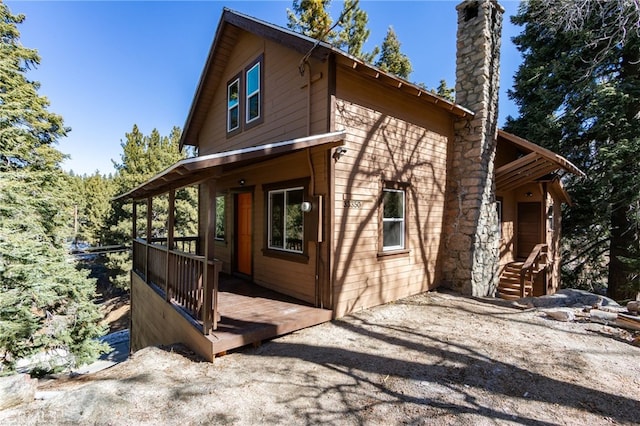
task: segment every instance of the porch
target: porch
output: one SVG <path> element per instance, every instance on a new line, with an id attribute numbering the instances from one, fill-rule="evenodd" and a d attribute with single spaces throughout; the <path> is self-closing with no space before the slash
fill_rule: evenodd
<path id="1" fill-rule="evenodd" d="M 132 282 L 132 351 L 151 345 L 183 343 L 205 358 L 211 360 L 218 354 L 332 320 L 332 311 L 314 307 L 307 303 L 262 287 L 237 277 L 220 273 L 220 261 L 205 262 L 205 257 L 185 251 L 190 249 L 196 253 L 197 237 L 186 237 L 175 240 L 170 249 L 166 239 L 156 238 L 150 240 L 134 239 Z"/>

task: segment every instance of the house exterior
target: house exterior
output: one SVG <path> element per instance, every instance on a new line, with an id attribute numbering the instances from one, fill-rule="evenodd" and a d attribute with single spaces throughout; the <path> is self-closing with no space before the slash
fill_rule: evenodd
<path id="1" fill-rule="evenodd" d="M 558 155 L 497 129 L 497 96 L 500 32 L 503 9 L 494 1 L 463 1 L 459 6 L 456 103 L 450 102 L 409 82 L 386 73 L 331 46 L 225 8 L 186 123 L 181 144 L 197 147 L 198 156 L 178 163 L 121 197 L 134 200 L 131 349 L 153 344 L 183 342 L 208 359 L 232 347 L 217 346 L 225 323 L 236 347 L 445 285 L 469 295 L 513 297 L 534 292 L 553 292 L 559 283 L 560 204 L 570 201 L 559 180 L 558 172 L 582 173 Z M 317 310 L 307 312 L 292 326 L 272 325 L 270 332 L 241 332 L 241 326 L 270 323 L 267 318 L 238 320 L 222 298 L 219 276 L 240 278 Z M 174 236 L 175 190 L 187 186 L 199 187 L 199 236 Z M 153 199 L 166 196 L 170 207 L 167 231 L 163 238 L 151 238 Z M 141 220 L 137 208 L 146 205 L 146 232 L 138 239 Z"/>

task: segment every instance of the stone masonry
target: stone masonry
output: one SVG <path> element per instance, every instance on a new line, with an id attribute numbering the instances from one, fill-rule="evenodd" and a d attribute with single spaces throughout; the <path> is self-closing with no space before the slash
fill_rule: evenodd
<path id="1" fill-rule="evenodd" d="M 456 102 L 474 112 L 474 117 L 462 119 L 455 123 L 455 136 L 451 156 L 451 166 L 448 181 L 443 268 L 443 284 L 463 294 L 478 296 L 494 295 L 498 283 L 499 249 L 498 221 L 495 198 L 494 165 L 497 131 L 500 45 L 503 9 L 496 0 L 466 0 L 457 6 L 458 16 L 456 73 Z"/>

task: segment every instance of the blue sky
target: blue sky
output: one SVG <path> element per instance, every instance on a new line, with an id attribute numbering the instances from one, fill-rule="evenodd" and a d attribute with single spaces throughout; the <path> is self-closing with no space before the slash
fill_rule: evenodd
<path id="1" fill-rule="evenodd" d="M 104 174 L 113 172 L 112 160 L 120 161 L 121 143 L 135 123 L 147 135 L 154 127 L 167 136 L 172 127 L 184 125 L 223 7 L 227 7 L 281 26 L 286 26 L 286 9 L 291 7 L 292 1 L 205 1 L 189 2 L 167 1 L 154 2 L 146 1 L 5 1 L 13 14 L 24 13 L 27 19 L 19 27 L 22 45 L 39 50 L 41 65 L 28 76 L 41 83 L 40 94 L 49 98 L 51 111 L 61 115 L 72 131 L 60 141 L 58 148 L 71 156 L 62 166 L 79 174 L 91 174 L 97 170 Z M 453 87 L 455 80 L 456 1 L 385 1 L 361 0 L 361 8 L 368 13 L 371 33 L 366 50 L 381 43 L 389 26 L 393 26 L 401 43 L 401 50 L 411 58 L 413 70 L 409 80 L 435 88 L 443 78 Z M 509 16 L 516 13 L 519 2 L 502 0 L 501 4 L 506 8 L 503 32 L 501 62 L 500 125 L 508 115 L 517 115 L 517 110 L 506 94 L 521 58 L 510 39 L 520 31 L 509 23 Z M 335 20 L 342 9 L 342 1 L 333 0 L 330 12 Z"/>

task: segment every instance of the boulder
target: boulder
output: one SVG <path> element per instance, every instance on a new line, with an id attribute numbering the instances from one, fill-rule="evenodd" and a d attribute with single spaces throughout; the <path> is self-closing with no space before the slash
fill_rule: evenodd
<path id="1" fill-rule="evenodd" d="M 33 379 L 27 374 L 17 374 L 0 378 L 0 411 L 14 406 L 33 401 L 34 399 L 37 386 L 37 379 Z"/>

